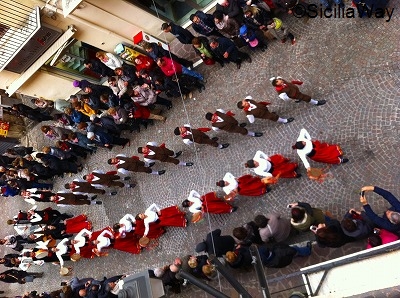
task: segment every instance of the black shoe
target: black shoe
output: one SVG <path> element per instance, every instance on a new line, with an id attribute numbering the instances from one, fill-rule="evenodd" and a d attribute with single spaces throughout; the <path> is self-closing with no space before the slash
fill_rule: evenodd
<path id="1" fill-rule="evenodd" d="M 167 108 L 169 111 L 172 107 L 172 104 L 171 104 L 167 106 Z"/>
<path id="2" fill-rule="evenodd" d="M 225 64 L 222 62 L 220 64 L 221 67 L 224 67 Z"/>
<path id="3" fill-rule="evenodd" d="M 252 63 L 252 59 L 249 55 L 248 59 L 247 57 L 246 60 L 248 63 Z"/>
<path id="4" fill-rule="evenodd" d="M 155 165 L 155 162 L 150 162 L 152 163 L 149 163 L 148 167 L 151 167 Z"/>
<path id="5" fill-rule="evenodd" d="M 287 117 L 287 121 L 286 124 L 294 121 L 294 118 L 292 117 L 288 118 Z"/>
<path id="6" fill-rule="evenodd" d="M 130 184 L 126 187 L 131 188 L 137 187 L 135 186 L 138 184 L 135 183 L 131 183 L 133 184 Z"/>
<path id="7" fill-rule="evenodd" d="M 193 166 L 193 163 L 192 162 L 188 162 L 184 165 L 187 166 Z"/>
<path id="8" fill-rule="evenodd" d="M 200 86 L 198 89 L 199 94 L 200 93 L 202 93 L 202 89 L 203 90 Z"/>
<path id="9" fill-rule="evenodd" d="M 160 170 L 159 172 L 158 170 L 158 175 L 162 175 L 165 174 L 166 171 L 164 170 Z"/>
<path id="10" fill-rule="evenodd" d="M 113 146 L 111 145 L 105 148 L 107 148 L 110 152 L 113 148 Z"/>
<path id="11" fill-rule="evenodd" d="M 90 198 L 91 200 L 95 200 L 97 197 L 97 195 L 95 195 Z"/>
<path id="12" fill-rule="evenodd" d="M 175 158 L 179 157 L 182 153 L 182 151 L 178 151 L 178 153 L 177 151 L 173 157 Z"/>
<path id="13" fill-rule="evenodd" d="M 324 105 L 326 102 L 326 100 L 322 100 L 318 101 L 319 102 L 315 105 L 319 106 Z"/>
<path id="14" fill-rule="evenodd" d="M 109 196 L 110 195 L 112 196 L 117 195 L 117 193 L 115 190 L 114 192 L 110 192 Z"/>
<path id="15" fill-rule="evenodd" d="M 240 125 L 238 126 L 242 127 L 242 128 L 247 126 L 247 123 L 240 123 Z"/>
<path id="16" fill-rule="evenodd" d="M 220 149 L 224 149 L 228 147 L 229 147 L 230 144 L 229 143 L 225 143 L 224 145 L 223 143 Z"/>
<path id="17" fill-rule="evenodd" d="M 303 176 L 302 175 L 298 173 L 297 173 L 295 177 L 295 178 L 299 178 Z"/>
<path id="18" fill-rule="evenodd" d="M 131 179 L 131 177 L 129 176 L 127 176 L 122 179 L 125 181 L 127 181 Z"/>
<path id="19" fill-rule="evenodd" d="M 263 133 L 259 132 L 255 132 L 254 135 L 254 137 L 259 137 L 263 136 Z"/>
<path id="20" fill-rule="evenodd" d="M 271 187 L 266 187 L 266 191 L 267 193 L 271 192 L 272 188 L 271 190 Z"/>
<path id="21" fill-rule="evenodd" d="M 97 205 L 101 205 L 103 203 L 100 201 L 96 201 L 96 202 Z"/>
<path id="22" fill-rule="evenodd" d="M 218 141 L 219 138 L 218 137 L 214 137 L 212 138 L 211 139 L 211 140 L 216 141 Z"/>
<path id="23" fill-rule="evenodd" d="M 232 212 L 233 212 L 237 211 L 238 207 L 233 207 L 231 211 Z"/>
<path id="24" fill-rule="evenodd" d="M 237 62 L 236 65 L 237 65 L 237 69 L 240 69 L 241 67 L 241 62 Z"/>
<path id="25" fill-rule="evenodd" d="M 341 161 L 341 163 L 345 163 L 349 162 L 349 159 L 347 158 L 342 158 Z"/>
<path id="26" fill-rule="evenodd" d="M 130 144 L 130 140 L 122 146 L 122 150 L 123 149 L 127 146 L 130 147 L 131 143 Z"/>

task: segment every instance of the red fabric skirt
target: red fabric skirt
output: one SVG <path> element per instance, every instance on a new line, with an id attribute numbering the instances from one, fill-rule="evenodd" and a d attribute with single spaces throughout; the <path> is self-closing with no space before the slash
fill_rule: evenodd
<path id="1" fill-rule="evenodd" d="M 160 225 L 164 227 L 167 226 L 182 227 L 186 227 L 186 220 L 185 215 L 186 213 L 181 211 L 178 206 L 171 206 L 160 210 L 161 214 L 159 217 Z"/>
<path id="2" fill-rule="evenodd" d="M 134 254 L 138 254 L 142 251 L 139 245 L 139 238 L 133 231 L 126 233 L 126 234 L 125 238 L 115 238 L 115 241 L 113 247 L 114 249 Z"/>
<path id="3" fill-rule="evenodd" d="M 90 230 L 92 226 L 90 221 L 87 221 L 87 216 L 83 214 L 80 215 L 66 220 L 66 233 L 69 234 L 79 233 L 83 228 Z"/>
<path id="4" fill-rule="evenodd" d="M 165 233 L 165 229 L 158 223 L 157 222 L 155 223 L 150 223 L 149 226 L 149 231 L 147 235 L 148 238 L 153 239 L 159 238 L 161 235 Z M 145 229 L 144 222 L 143 220 L 136 220 L 134 234 L 140 237 L 142 237 L 144 233 Z"/>
<path id="5" fill-rule="evenodd" d="M 80 256 L 83 258 L 88 258 L 90 259 L 95 257 L 96 256 L 93 252 L 92 249 L 96 247 L 91 243 L 91 240 L 89 240 L 88 244 L 80 248 Z M 71 256 L 76 253 L 76 252 L 73 245 L 70 253 L 70 257 Z"/>
<path id="6" fill-rule="evenodd" d="M 262 183 L 260 178 L 255 176 L 249 175 L 245 175 L 243 176 L 238 178 L 238 184 L 239 192 L 237 192 L 241 195 L 248 196 L 259 196 L 265 194 L 267 190 L 267 186 L 263 183 Z"/>
<path id="7" fill-rule="evenodd" d="M 298 168 L 298 164 L 294 162 L 290 162 L 290 160 L 279 154 L 274 155 L 270 156 L 270 161 L 272 165 L 273 169 L 272 175 L 275 177 L 279 176 L 281 178 L 295 178 L 298 174 L 294 171 Z"/>
<path id="8" fill-rule="evenodd" d="M 215 214 L 230 213 L 232 209 L 232 206 L 226 202 L 217 197 L 215 192 L 209 192 L 201 197 L 204 212 L 211 213 Z"/>
<path id="9" fill-rule="evenodd" d="M 312 141 L 314 148 L 315 152 L 314 156 L 310 157 L 311 160 L 318 162 L 332 164 L 340 164 L 341 162 L 340 158 L 343 154 L 343 152 L 339 145 L 334 144 L 322 143 L 318 141 Z"/>

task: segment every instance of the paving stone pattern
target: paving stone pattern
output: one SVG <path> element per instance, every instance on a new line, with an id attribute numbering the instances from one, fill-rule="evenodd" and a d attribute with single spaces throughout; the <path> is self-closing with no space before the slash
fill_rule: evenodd
<path id="1" fill-rule="evenodd" d="M 259 149 L 269 154 L 280 153 L 294 160 L 299 160 L 290 146 L 296 141 L 300 128 L 306 128 L 314 139 L 340 144 L 350 162 L 344 165 L 333 166 L 329 169 L 330 177 L 322 184 L 306 179 L 305 167 L 300 166 L 301 179 L 283 179 L 265 196 L 254 198 L 241 197 L 235 203 L 239 208 L 235 213 L 227 215 L 211 215 L 206 221 L 186 228 L 169 228 L 156 248 L 134 255 L 111 250 L 108 257 L 66 263 L 73 266 L 73 274 L 79 277 L 92 276 L 98 278 L 122 273 L 137 272 L 169 263 L 177 256 L 194 253 L 194 247 L 211 229 L 220 228 L 227 235 L 232 229 L 252 219 L 258 213 L 276 212 L 288 217 L 287 203 L 300 200 L 329 211 L 339 218 L 351 207 L 360 208 L 358 193 L 363 185 L 378 185 L 400 196 L 400 175 L 399 134 L 400 128 L 399 101 L 400 95 L 399 4 L 392 0 L 388 7 L 395 7 L 391 22 L 380 19 L 333 19 L 317 18 L 306 21 L 291 16 L 283 17 L 298 41 L 295 46 L 273 41 L 264 53 L 250 51 L 254 63 L 244 62 L 240 71 L 231 63 L 224 67 L 200 65 L 196 70 L 204 74 L 207 81 L 206 90 L 201 93 L 195 92 L 192 100 L 175 99 L 173 110 L 163 112 L 169 118 L 165 124 L 157 124 L 139 133 L 130 135 L 131 147 L 123 149 L 116 147 L 111 151 L 99 149 L 97 154 L 89 157 L 82 173 L 54 180 L 55 190 L 63 188 L 64 183 L 95 169 L 112 170 L 105 161 L 119 153 L 134 155 L 137 147 L 149 141 L 165 142 L 170 149 L 183 151 L 181 160 L 195 162 L 193 168 L 156 163 L 155 170 L 167 169 L 166 174 L 161 176 L 138 174 L 133 175 L 138 184 L 134 189 L 120 189 L 117 196 L 99 196 L 104 205 L 84 207 L 69 207 L 62 210 L 76 214 L 86 212 L 96 230 L 116 222 L 126 213 L 143 212 L 153 201 L 162 207 L 181 203 L 193 188 L 202 193 L 217 190 L 215 183 L 228 171 L 238 176 L 248 172 L 242 165 Z M 174 127 L 190 122 L 193 127 L 208 127 L 209 123 L 204 117 L 205 113 L 220 108 L 233 111 L 241 122 L 246 118 L 236 107 L 236 102 L 250 94 L 256 100 L 271 102 L 270 109 L 284 117 L 294 117 L 295 121 L 286 125 L 259 120 L 247 126 L 251 130 L 264 132 L 264 137 L 258 138 L 222 133 L 210 133 L 231 144 L 228 149 L 220 150 L 206 146 L 189 147 L 173 134 Z M 301 90 L 316 99 L 326 99 L 326 105 L 318 107 L 303 103 L 285 102 L 278 98 L 268 79 L 279 74 L 288 80 L 297 79 L 304 81 Z M 317 248 L 314 244 L 313 257 L 298 259 L 290 266 L 280 270 L 271 269 L 265 270 L 269 279 L 297 271 L 302 267 L 363 249 L 364 243 L 358 242 L 336 249 Z M 60 276 L 58 267 L 48 264 L 38 270 L 46 272 L 44 277 L 30 285 L 0 285 L 8 296 L 16 295 L 31 287 L 40 291 L 49 287 L 56 288 L 64 278 Z M 0 211 L 3 220 L 30 206 L 19 197 L 3 198 L 3 207 Z M 254 297 L 262 297 L 254 271 L 233 273 Z M 274 297 L 288 297 L 291 288 L 301 284 L 301 279 L 290 279 L 269 285 Z M 50 141 L 44 139 L 37 125 L 30 132 L 25 142 L 39 149 Z M 210 297 L 193 285 L 183 290 L 179 297 Z M 171 46 L 176 53 L 193 58 L 190 46 L 183 46 L 174 41 Z M 228 283 L 222 278 L 210 283 L 229 296 L 232 290 Z M 388 204 L 377 196 L 367 194 L 375 210 L 383 210 Z M 369 297 L 398 297 L 398 289 L 368 293 Z M 311 231 L 289 241 L 296 242 L 312 239 Z M 9 234 L 13 230 L 4 224 L 1 228 L 1 235 Z"/>

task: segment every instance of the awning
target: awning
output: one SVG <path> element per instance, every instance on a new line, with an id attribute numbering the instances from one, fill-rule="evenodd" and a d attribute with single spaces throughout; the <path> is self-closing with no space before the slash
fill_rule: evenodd
<path id="1" fill-rule="evenodd" d="M 20 77 L 10 84 L 6 90 L 6 93 L 10 96 L 14 94 L 29 78 L 39 70 L 42 65 L 52 57 L 67 41 L 73 36 L 76 31 L 75 27 L 71 25 L 63 35 L 58 39 L 54 43 L 43 55 L 26 70 Z"/>

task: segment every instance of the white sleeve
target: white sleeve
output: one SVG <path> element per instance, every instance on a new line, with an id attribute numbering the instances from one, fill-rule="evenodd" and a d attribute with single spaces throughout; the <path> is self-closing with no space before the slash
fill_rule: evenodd
<path id="1" fill-rule="evenodd" d="M 75 253 L 79 255 L 80 253 L 80 246 L 79 246 L 76 244 L 72 245 L 74 246 L 75 252 Z"/>
<path id="2" fill-rule="evenodd" d="M 197 199 L 200 199 L 201 196 L 200 195 L 197 191 L 193 190 L 192 190 L 189 195 L 188 199 L 190 202 L 193 198 Z"/>
<path id="3" fill-rule="evenodd" d="M 217 131 L 221 130 L 217 127 L 212 126 L 212 130 Z"/>
<path id="4" fill-rule="evenodd" d="M 149 206 L 146 210 L 147 211 L 153 211 L 153 209 L 157 210 L 158 213 L 160 210 L 160 209 L 154 202 L 153 204 Z"/>
<path id="5" fill-rule="evenodd" d="M 157 142 L 147 142 L 147 145 L 156 146 L 158 146 Z"/>
<path id="6" fill-rule="evenodd" d="M 144 220 L 145 230 L 143 236 L 147 236 L 147 235 L 149 231 L 149 223 L 145 218 Z"/>
<path id="7" fill-rule="evenodd" d="M 250 115 L 246 115 L 247 118 L 250 123 L 254 123 L 255 122 L 255 118 L 254 115 L 248 114 Z"/>
<path id="8" fill-rule="evenodd" d="M 303 163 L 304 167 L 307 169 L 311 168 L 310 167 L 310 165 L 307 159 L 307 157 L 305 151 L 300 149 L 298 149 L 296 150 L 298 155 Z"/>
<path id="9" fill-rule="evenodd" d="M 60 263 L 60 266 L 63 267 L 64 263 L 64 261 L 60 253 L 58 252 L 57 251 L 56 255 Z"/>
<path id="10" fill-rule="evenodd" d="M 217 109 L 216 111 L 226 114 L 226 112 L 222 109 Z"/>
<path id="11" fill-rule="evenodd" d="M 89 236 L 89 238 L 92 234 L 92 232 L 84 228 L 84 229 L 81 230 L 76 236 L 76 237 L 80 236 L 78 237 L 83 237 L 85 234 Z"/>
<path id="12" fill-rule="evenodd" d="M 129 220 L 133 223 L 137 222 L 136 221 L 135 217 L 131 214 L 126 214 L 123 218 L 127 220 Z"/>
<path id="13" fill-rule="evenodd" d="M 289 101 L 290 100 L 289 96 L 285 93 L 281 93 L 277 96 L 280 96 L 278 97 L 285 101 Z"/>
<path id="14" fill-rule="evenodd" d="M 302 128 L 300 132 L 299 138 L 302 137 L 307 140 L 312 140 L 310 135 L 306 129 Z"/>
<path id="15" fill-rule="evenodd" d="M 117 173 L 118 172 L 124 175 L 128 175 L 130 172 L 129 171 L 122 168 L 118 168 L 120 169 L 117 169 Z"/>
<path id="16" fill-rule="evenodd" d="M 190 145 L 194 143 L 189 139 L 183 139 L 183 141 L 186 145 Z"/>
<path id="17" fill-rule="evenodd" d="M 257 158 L 261 159 L 265 159 L 267 160 L 269 158 L 268 155 L 267 155 L 263 152 L 259 150 L 260 151 L 257 151 L 254 157 L 254 159 L 258 159 Z"/>
<path id="18" fill-rule="evenodd" d="M 227 172 L 224 177 L 223 180 L 225 180 L 229 182 L 230 183 L 232 182 L 237 178 L 230 173 L 230 172 Z"/>
<path id="19" fill-rule="evenodd" d="M 42 220 L 42 218 L 39 214 L 35 213 L 32 215 L 32 220 L 31 218 L 30 222 L 38 222 Z"/>
<path id="20" fill-rule="evenodd" d="M 31 197 L 24 198 L 24 202 L 25 200 L 26 202 L 31 204 L 34 205 L 36 204 L 36 202 L 32 197 Z"/>

